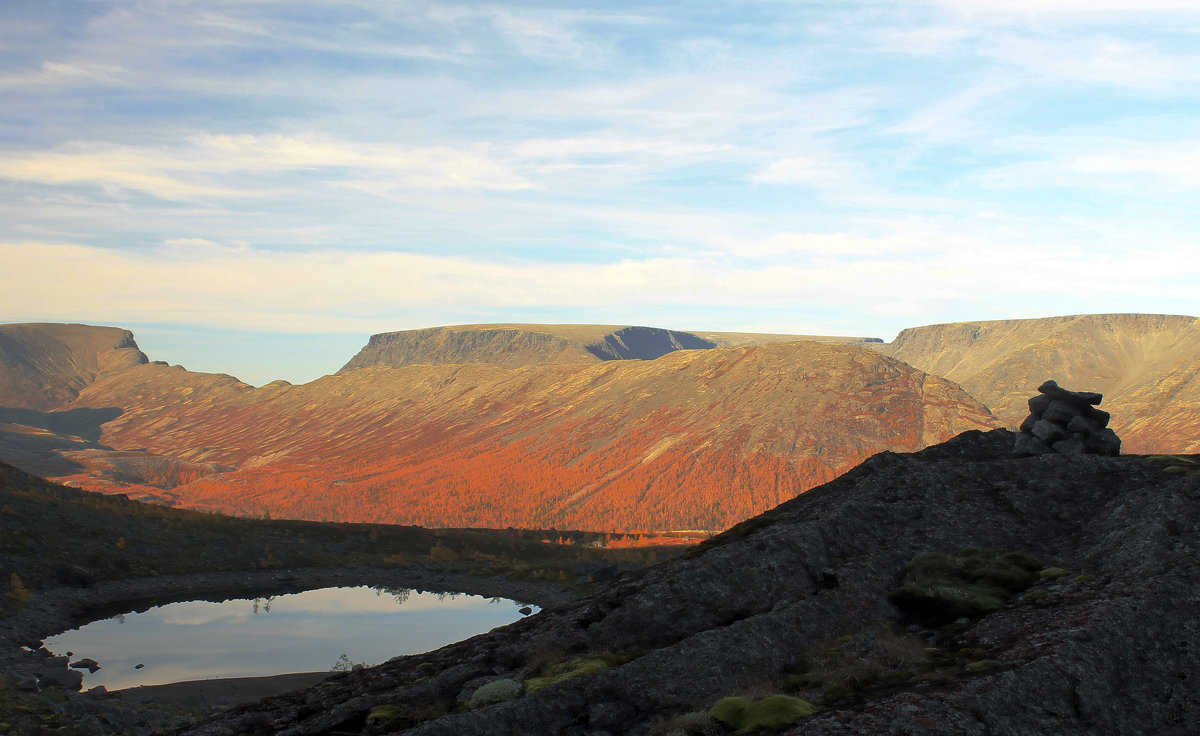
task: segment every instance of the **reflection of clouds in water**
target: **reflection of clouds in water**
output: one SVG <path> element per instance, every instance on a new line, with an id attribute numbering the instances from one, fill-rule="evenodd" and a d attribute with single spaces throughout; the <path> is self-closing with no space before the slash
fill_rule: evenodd
<path id="1" fill-rule="evenodd" d="M 389 613 L 401 610 L 405 611 L 471 609 L 485 601 L 502 600 L 515 608 L 519 604 L 503 599 L 488 599 L 481 596 L 462 594 L 433 593 L 403 589 L 357 587 L 353 588 L 329 588 L 275 597 L 272 601 L 272 612 L 336 613 L 348 615 L 379 612 Z"/>
<path id="2" fill-rule="evenodd" d="M 153 615 L 163 623 L 180 626 L 194 626 L 205 625 L 220 621 L 230 624 L 246 620 L 254 613 L 242 606 L 229 606 L 233 601 L 218 603 L 203 601 L 190 602 L 173 604 L 148 611 L 144 616 Z"/>
<path id="3" fill-rule="evenodd" d="M 516 610 L 523 604 L 509 600 L 461 594 L 454 595 L 361 587 L 317 590 L 269 598 L 231 600 L 220 603 L 205 601 L 169 604 L 138 614 L 127 614 L 124 626 L 115 619 L 100 621 L 46 640 L 47 649 L 57 652 L 74 651 L 77 657 L 91 656 L 104 668 L 94 675 L 85 674 L 85 689 L 102 684 L 110 689 L 218 677 L 240 677 L 329 670 L 343 652 L 353 661 L 376 664 L 394 656 L 428 651 L 523 618 Z M 147 666 L 141 670 L 132 669 L 140 662 Z"/>

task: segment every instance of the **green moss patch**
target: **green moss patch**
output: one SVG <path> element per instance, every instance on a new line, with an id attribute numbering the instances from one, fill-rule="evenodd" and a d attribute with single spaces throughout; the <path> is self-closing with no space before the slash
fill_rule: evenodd
<path id="1" fill-rule="evenodd" d="M 1160 463 L 1164 463 L 1163 472 L 1182 475 L 1191 475 L 1200 471 L 1200 464 L 1195 459 L 1185 456 L 1163 455 L 1151 455 L 1150 459 Z"/>
<path id="2" fill-rule="evenodd" d="M 494 704 L 517 698 L 522 694 L 523 688 L 521 683 L 509 678 L 503 678 L 480 686 L 471 696 L 466 705 L 467 709 L 472 709 Z"/>
<path id="3" fill-rule="evenodd" d="M 592 655 L 579 657 L 556 663 L 545 668 L 537 676 L 528 678 L 525 682 L 525 692 L 532 693 L 559 682 L 586 675 L 629 661 L 635 655 L 613 655 Z"/>
<path id="4" fill-rule="evenodd" d="M 390 721 L 405 717 L 407 714 L 406 710 L 400 706 L 392 704 L 381 704 L 370 709 L 366 719 L 368 723 L 378 721 Z"/>
<path id="5" fill-rule="evenodd" d="M 807 701 L 787 695 L 777 694 L 753 700 L 743 697 L 727 697 L 715 704 L 708 713 L 715 719 L 743 734 L 761 730 L 782 730 L 815 713 L 816 707 Z"/>

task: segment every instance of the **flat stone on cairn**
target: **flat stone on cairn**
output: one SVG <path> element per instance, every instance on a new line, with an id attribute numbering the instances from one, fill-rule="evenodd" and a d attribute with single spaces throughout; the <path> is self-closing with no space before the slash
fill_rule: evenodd
<path id="1" fill-rule="evenodd" d="M 1082 454 L 1119 455 L 1121 441 L 1114 431 L 1107 427 L 1111 415 L 1095 407 L 1102 402 L 1102 394 L 1093 392 L 1076 392 L 1063 389 L 1052 379 L 1038 387 L 1039 394 L 1029 400 L 1030 415 L 1021 424 L 1014 443 L 1014 454 L 1026 456 L 1054 453 L 1067 454 Z"/>

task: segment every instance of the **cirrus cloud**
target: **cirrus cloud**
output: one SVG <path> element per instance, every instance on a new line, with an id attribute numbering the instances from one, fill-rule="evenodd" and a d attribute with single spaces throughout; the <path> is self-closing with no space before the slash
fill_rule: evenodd
<path id="1" fill-rule="evenodd" d="M 313 134 L 295 135 L 195 135 L 185 145 L 150 147 L 79 141 L 41 152 L 11 151 L 0 155 L 0 178 L 49 185 L 75 184 L 138 192 L 169 200 L 248 196 L 261 192 L 277 192 L 278 184 L 251 187 L 246 176 L 284 172 L 320 171 L 327 181 L 336 182 L 348 171 L 386 179 L 389 183 L 415 189 L 483 189 L 508 190 L 529 188 L 531 184 L 493 156 L 485 143 L 458 149 L 444 146 L 411 147 L 354 142 Z"/>

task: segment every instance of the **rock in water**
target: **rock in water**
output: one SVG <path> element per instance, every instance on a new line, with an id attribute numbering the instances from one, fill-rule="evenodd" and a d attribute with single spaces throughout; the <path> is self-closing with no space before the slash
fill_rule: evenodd
<path id="1" fill-rule="evenodd" d="M 85 669 L 94 674 L 97 670 L 102 669 L 96 660 L 89 658 L 84 658 L 72 663 L 68 667 L 75 669 Z"/>
<path id="2" fill-rule="evenodd" d="M 1102 394 L 1094 392 L 1077 392 L 1064 389 L 1053 380 L 1048 380 L 1038 388 L 1039 394 L 1029 400 L 1030 415 L 1021 423 L 1013 445 L 1014 454 L 1024 456 L 1054 453 L 1067 454 L 1079 454 L 1120 455 L 1121 440 L 1113 430 L 1107 427 L 1111 415 L 1095 407 L 1102 402 Z"/>

